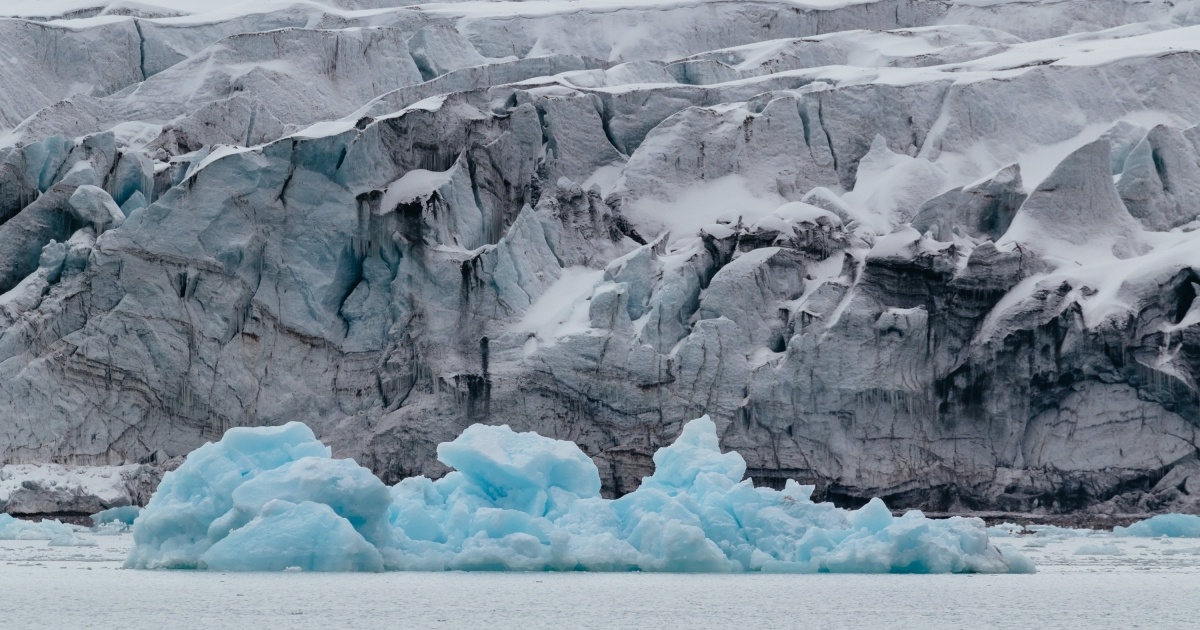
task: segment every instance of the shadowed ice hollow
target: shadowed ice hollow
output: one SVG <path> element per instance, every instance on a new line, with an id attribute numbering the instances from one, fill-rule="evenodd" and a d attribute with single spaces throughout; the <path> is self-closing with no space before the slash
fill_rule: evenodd
<path id="1" fill-rule="evenodd" d="M 475 425 L 438 449 L 439 460 L 456 470 L 437 480 L 415 476 L 390 487 L 352 460 L 331 458 L 331 451 L 303 424 L 229 430 L 221 441 L 202 446 L 164 480 L 134 525 L 134 545 L 127 567 L 265 571 L 292 568 L 319 571 L 444 570 L 917 573 L 978 572 L 1033 572 L 1033 564 L 1015 550 L 991 545 L 981 520 L 965 518 L 930 520 L 916 510 L 895 518 L 878 498 L 853 511 L 809 500 L 813 488 L 789 481 L 783 491 L 754 486 L 745 476 L 746 464 L 737 452 L 721 453 L 714 423 L 704 416 L 687 424 L 676 442 L 654 454 L 656 470 L 636 491 L 613 501 L 601 497 L 598 468 L 574 443 L 511 430 L 508 426 Z"/>

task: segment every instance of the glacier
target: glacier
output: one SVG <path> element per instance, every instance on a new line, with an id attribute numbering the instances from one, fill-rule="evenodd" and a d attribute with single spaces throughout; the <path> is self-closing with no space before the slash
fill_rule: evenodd
<path id="1" fill-rule="evenodd" d="M 453 470 L 438 480 L 415 476 L 390 487 L 352 460 L 336 459 L 305 424 L 294 422 L 278 427 L 230 429 L 220 441 L 199 447 L 177 470 L 169 473 L 133 525 L 134 544 L 125 566 L 143 569 L 204 569 L 216 571 L 381 571 L 385 570 L 742 572 L 845 573 L 1030 573 L 1035 566 L 1012 547 L 991 545 L 981 519 L 957 517 L 934 521 L 913 510 L 895 518 L 879 498 L 854 511 L 811 501 L 812 487 L 789 482 L 783 490 L 757 487 L 745 477 L 746 463 L 737 452 L 721 453 L 714 422 L 704 416 L 686 424 L 676 442 L 654 453 L 655 471 L 635 490 L 616 500 L 602 498 L 599 470 L 575 443 L 499 426 L 472 425 L 453 441 L 438 445 L 438 459 Z"/>
<path id="2" fill-rule="evenodd" d="M 1200 4 L 1195 0 L 553 0 L 421 3 L 414 0 L 7 0 L 0 11 L 0 379 L 0 510 L 19 515 L 87 514 L 146 502 L 163 473 L 231 428 L 305 422 L 338 458 L 352 458 L 386 484 L 447 473 L 437 449 L 477 423 L 569 439 L 597 466 L 602 498 L 621 498 L 657 469 L 653 455 L 681 435 L 686 420 L 709 415 L 723 449 L 740 452 L 755 483 L 782 491 L 789 479 L 814 487 L 813 499 L 860 507 L 873 497 L 929 513 L 1108 514 L 1200 513 L 1200 73 Z"/>

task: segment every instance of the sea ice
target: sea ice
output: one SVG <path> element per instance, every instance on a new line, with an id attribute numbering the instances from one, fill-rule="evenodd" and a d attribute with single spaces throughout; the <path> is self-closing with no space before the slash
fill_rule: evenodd
<path id="1" fill-rule="evenodd" d="M 1132 524 L 1128 527 L 1114 527 L 1113 535 L 1124 537 L 1158 537 L 1165 536 L 1171 538 L 1193 538 L 1200 537 L 1200 516 L 1185 514 L 1162 514 Z"/>
<path id="2" fill-rule="evenodd" d="M 870 572 L 874 573 L 1033 572 L 1033 564 L 1013 548 L 993 546 L 980 519 L 931 520 L 914 510 L 897 519 L 878 498 L 853 511 L 810 501 L 813 488 L 789 481 L 782 491 L 753 487 L 740 454 L 720 452 L 715 424 L 705 416 L 686 425 L 676 442 L 654 454 L 655 472 L 635 491 L 614 501 L 600 497 L 600 476 L 592 460 L 574 444 L 500 426 L 473 425 L 437 450 L 440 461 L 456 469 L 440 479 L 408 478 L 390 488 L 352 461 L 331 459 L 330 452 L 304 424 L 230 430 L 221 441 L 197 448 L 177 470 L 169 474 L 133 526 L 135 543 L 126 565 L 135 568 L 190 568 L 220 570 L 281 570 L 289 568 L 322 571 L 437 570 L 540 570 L 719 572 Z"/>

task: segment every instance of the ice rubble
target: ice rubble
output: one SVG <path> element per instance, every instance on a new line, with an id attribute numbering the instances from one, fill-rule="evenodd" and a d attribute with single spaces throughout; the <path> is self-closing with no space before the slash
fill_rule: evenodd
<path id="1" fill-rule="evenodd" d="M 437 480 L 415 476 L 390 487 L 351 460 L 335 459 L 307 426 L 296 421 L 280 427 L 230 429 L 221 441 L 197 448 L 180 468 L 168 475 L 137 521 L 127 567 L 226 570 L 281 570 L 295 567 L 312 571 L 451 570 L 560 570 L 710 572 L 868 572 L 872 573 L 1033 572 L 1033 564 L 1017 551 L 992 545 L 979 519 L 930 520 L 915 510 L 895 518 L 879 498 L 852 512 L 809 500 L 813 488 L 789 481 L 783 491 L 752 486 L 743 458 L 736 452 L 720 453 L 715 424 L 706 416 L 686 424 L 678 440 L 654 454 L 655 471 L 636 491 L 616 500 L 601 499 L 599 471 L 576 444 L 498 426 L 472 425 L 453 441 L 439 445 L 438 459 L 456 470 Z"/>
<path id="2" fill-rule="evenodd" d="M 1075 549 L 1074 555 L 1103 556 L 1109 556 L 1122 555 L 1125 553 L 1115 545 L 1110 543 L 1106 544 L 1100 543 L 1095 544 L 1084 544 Z"/>
<path id="3" fill-rule="evenodd" d="M 135 520 L 141 511 L 141 508 L 134 506 L 122 506 L 107 509 L 92 515 L 92 521 L 95 526 L 100 526 L 111 523 L 115 523 L 125 525 L 132 525 Z"/>
<path id="4" fill-rule="evenodd" d="M 10 75 L 0 106 L 0 463 L 166 464 L 229 426 L 306 421 L 336 449 L 388 475 L 441 473 L 435 447 L 475 421 L 570 436 L 595 458 L 606 491 L 628 492 L 680 420 L 710 413 L 757 477 L 802 474 L 854 497 L 904 495 L 911 505 L 941 510 L 954 503 L 1007 512 L 1200 510 L 1200 475 L 1195 472 L 1200 344 L 1195 207 L 1200 195 L 1200 1 L 764 0 L 760 2 L 633 0 L 445 3 L 415 7 L 374 0 L 279 2 L 75 0 L 7 0 L 0 13 L 53 20 L 0 19 L 0 51 Z M 118 499 L 96 501 L 49 484 L 20 490 L 9 511 L 86 513 L 147 498 L 119 481 Z"/>

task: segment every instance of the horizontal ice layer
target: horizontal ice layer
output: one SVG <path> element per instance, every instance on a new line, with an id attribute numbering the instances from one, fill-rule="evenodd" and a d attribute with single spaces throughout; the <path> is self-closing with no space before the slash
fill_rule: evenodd
<path id="1" fill-rule="evenodd" d="M 1148 519 L 1134 523 L 1127 527 L 1115 527 L 1113 531 L 1114 535 L 1125 537 L 1159 537 L 1164 536 L 1172 538 L 1180 537 L 1193 538 L 1200 537 L 1200 516 L 1185 514 L 1165 514 L 1154 516 Z"/>
<path id="2" fill-rule="evenodd" d="M 601 499 L 599 473 L 591 459 L 574 444 L 500 426 L 474 425 L 438 448 L 439 460 L 457 469 L 438 480 L 414 476 L 390 488 L 351 460 L 334 460 L 306 425 L 294 422 L 282 427 L 231 429 L 221 441 L 198 448 L 163 483 L 136 522 L 128 567 L 266 571 L 293 568 L 321 571 L 440 570 L 558 570 L 716 572 L 853 572 L 890 573 L 1033 572 L 1034 566 L 1017 551 L 992 545 L 980 519 L 930 520 L 914 510 L 896 519 L 879 498 L 852 512 L 809 500 L 813 488 L 789 481 L 783 491 L 754 487 L 738 452 L 721 453 L 714 423 L 706 416 L 688 423 L 675 443 L 654 454 L 655 471 L 637 490 L 616 500 Z"/>

